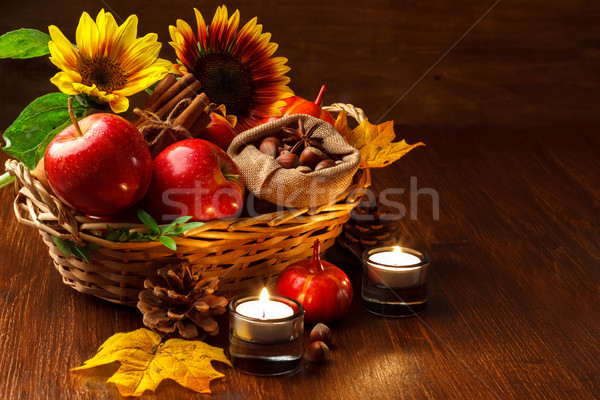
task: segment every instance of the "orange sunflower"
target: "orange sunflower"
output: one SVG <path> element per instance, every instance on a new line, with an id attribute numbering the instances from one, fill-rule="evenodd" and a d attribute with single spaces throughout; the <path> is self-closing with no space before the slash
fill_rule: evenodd
<path id="1" fill-rule="evenodd" d="M 197 22 L 198 39 L 194 34 L 189 24 L 181 19 L 177 20 L 176 26 L 169 27 L 173 47 L 181 65 L 175 66 L 180 73 L 192 72 L 201 84 L 204 91 L 212 102 L 225 105 L 228 113 L 238 116 L 236 129 L 240 132 L 257 125 L 262 118 L 282 116 L 278 108 L 286 105 L 281 99 L 293 96 L 292 90 L 287 86 L 291 79 L 285 75 L 291 69 L 286 65 L 287 59 L 283 57 L 272 57 L 279 45 L 270 42 L 271 33 L 262 33 L 262 25 L 258 24 L 256 16 L 238 31 L 240 18 L 238 9 L 229 17 L 225 5 L 217 8 L 211 24 L 207 26 L 200 12 L 194 8 Z"/>

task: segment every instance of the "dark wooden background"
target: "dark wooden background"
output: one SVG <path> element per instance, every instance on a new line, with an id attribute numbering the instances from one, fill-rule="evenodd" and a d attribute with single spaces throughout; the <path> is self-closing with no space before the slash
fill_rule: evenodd
<path id="1" fill-rule="evenodd" d="M 256 15 L 279 46 L 277 54 L 288 58 L 291 67 L 292 87 L 300 96 L 314 98 L 323 82 L 330 88 L 325 100 L 355 103 L 364 108 L 375 122 L 427 72 L 452 46 L 456 45 L 403 99 L 386 117 L 400 123 L 453 126 L 492 124 L 506 127 L 569 124 L 584 121 L 597 121 L 597 98 L 600 92 L 598 69 L 600 61 L 600 4 L 592 0 L 532 0 L 526 1 L 502 0 L 489 11 L 496 2 L 465 0 L 451 2 L 439 1 L 330 1 L 326 2 L 253 0 L 228 2 L 229 10 L 240 8 L 242 23 Z M 165 1 L 57 0 L 50 2 L 37 0 L 3 2 L 0 18 L 0 32 L 29 27 L 46 31 L 49 24 L 57 25 L 73 42 L 79 16 L 84 9 L 94 16 L 101 7 L 123 19 L 133 13 L 139 14 L 139 33 L 157 32 L 163 44 L 163 57 L 174 59 L 174 53 L 169 45 L 168 26 L 181 18 L 194 25 L 192 6 L 198 7 L 208 21 L 216 8 L 222 2 L 178 0 Z M 3 108 L 0 112 L 0 126 L 7 126 L 34 97 L 55 89 L 49 80 L 56 68 L 45 58 L 35 61 L 2 61 L 0 79 Z"/>
<path id="2" fill-rule="evenodd" d="M 361 310 L 358 267 L 341 251 L 329 255 L 350 273 L 357 294 L 350 315 L 332 326 L 336 345 L 326 366 L 304 365 L 300 374 L 290 378 L 252 378 L 223 367 L 227 379 L 212 384 L 215 399 L 312 399 L 600 399 L 600 178 L 600 112 L 600 3 L 593 1 L 517 0 L 444 2 L 434 1 L 313 2 L 299 1 L 241 1 L 229 3 L 230 9 L 240 8 L 243 22 L 256 15 L 280 46 L 277 54 L 288 57 L 294 90 L 311 99 L 323 82 L 329 86 L 326 102 L 343 101 L 363 107 L 374 123 L 398 101 L 384 119 L 394 119 L 399 137 L 428 143 L 389 169 L 374 172 L 374 189 L 405 188 L 405 194 L 396 198 L 419 218 L 401 220 L 402 243 L 429 252 L 433 261 L 430 288 L 430 305 L 423 317 L 398 320 L 375 317 Z M 75 292 L 62 284 L 36 231 L 18 225 L 12 213 L 13 191 L 0 190 L 0 397 L 8 399 L 67 398 L 119 398 L 115 389 L 96 382 L 79 380 L 68 370 L 83 363 L 111 334 L 141 327 L 138 311 L 120 307 Z M 45 30 L 50 23 L 59 26 L 71 40 L 82 9 L 95 15 L 102 6 L 123 18 L 134 12 L 140 17 L 140 33 L 157 32 L 164 45 L 163 57 L 172 58 L 167 27 L 179 17 L 193 23 L 192 6 L 198 7 L 209 20 L 219 3 L 182 1 L 22 1 L 3 3 L 0 15 L 0 32 L 25 27 Z M 56 71 L 47 59 L 28 61 L 0 60 L 0 129 L 5 129 L 34 97 L 56 89 L 47 80 Z M 205 398 L 167 382 L 145 398 Z M 416 177 L 419 189 L 432 188 L 440 197 L 439 219 L 433 219 L 431 196 L 422 194 L 411 204 L 410 177 Z M 226 335 L 221 335 L 210 343 L 226 347 Z"/>

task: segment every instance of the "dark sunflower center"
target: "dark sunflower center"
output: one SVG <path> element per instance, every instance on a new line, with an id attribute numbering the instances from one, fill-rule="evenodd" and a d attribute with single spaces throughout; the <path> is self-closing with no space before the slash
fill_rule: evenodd
<path id="1" fill-rule="evenodd" d="M 90 60 L 84 60 L 81 65 L 80 69 L 80 73 L 82 77 L 82 83 L 87 86 L 96 85 L 100 91 L 111 92 L 123 88 L 127 81 L 127 77 L 121 68 L 120 65 L 109 58 L 97 58 Z"/>
<path id="2" fill-rule="evenodd" d="M 203 55 L 197 61 L 194 70 L 194 74 L 202 86 L 202 89 L 213 103 L 220 104 L 225 104 L 226 108 L 228 114 L 241 115 L 251 106 L 253 93 L 251 76 L 249 70 L 240 60 L 227 54 L 219 53 Z"/>

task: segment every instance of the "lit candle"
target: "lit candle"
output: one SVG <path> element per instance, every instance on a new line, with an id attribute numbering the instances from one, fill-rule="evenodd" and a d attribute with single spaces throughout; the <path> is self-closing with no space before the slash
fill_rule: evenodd
<path id="1" fill-rule="evenodd" d="M 297 312 L 289 305 L 281 300 L 288 299 L 280 296 L 269 296 L 268 291 L 264 288 L 258 300 L 249 300 L 241 299 L 235 308 L 234 327 L 237 335 L 245 340 L 257 342 L 275 342 L 288 340 L 295 333 L 294 316 Z"/>
<path id="2" fill-rule="evenodd" d="M 289 306 L 279 301 L 270 300 L 268 292 L 266 288 L 263 288 L 259 300 L 249 301 L 240 304 L 235 310 L 240 314 L 249 317 L 264 320 L 268 320 L 286 318 L 291 316 L 294 314 L 294 310 Z"/>
<path id="3" fill-rule="evenodd" d="M 367 264 L 367 271 L 368 277 L 373 283 L 393 288 L 406 288 L 416 286 L 420 284 L 422 279 L 422 269 L 420 265 L 424 260 L 413 253 L 403 252 L 399 246 L 395 246 L 392 251 L 385 251 L 375 252 L 368 257 Z"/>
<path id="4" fill-rule="evenodd" d="M 421 262 L 420 258 L 412 254 L 404 252 L 402 250 L 399 246 L 395 246 L 393 251 L 386 251 L 373 254 L 369 258 L 370 261 L 380 264 L 397 267 L 398 266 L 409 266 L 417 264 Z"/>

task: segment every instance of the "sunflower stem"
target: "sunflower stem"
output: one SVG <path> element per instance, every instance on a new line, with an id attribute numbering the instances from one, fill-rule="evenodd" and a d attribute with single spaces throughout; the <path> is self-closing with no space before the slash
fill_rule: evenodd
<path id="1" fill-rule="evenodd" d="M 4 187 L 10 184 L 16 180 L 15 176 L 11 176 L 8 172 L 6 172 L 0 176 L 0 188 Z"/>
<path id="2" fill-rule="evenodd" d="M 68 109 L 70 118 L 73 123 L 74 126 L 77 134 L 77 138 L 83 136 L 83 133 L 78 123 L 78 120 L 74 112 L 73 105 L 73 97 L 69 97 L 68 102 Z"/>

